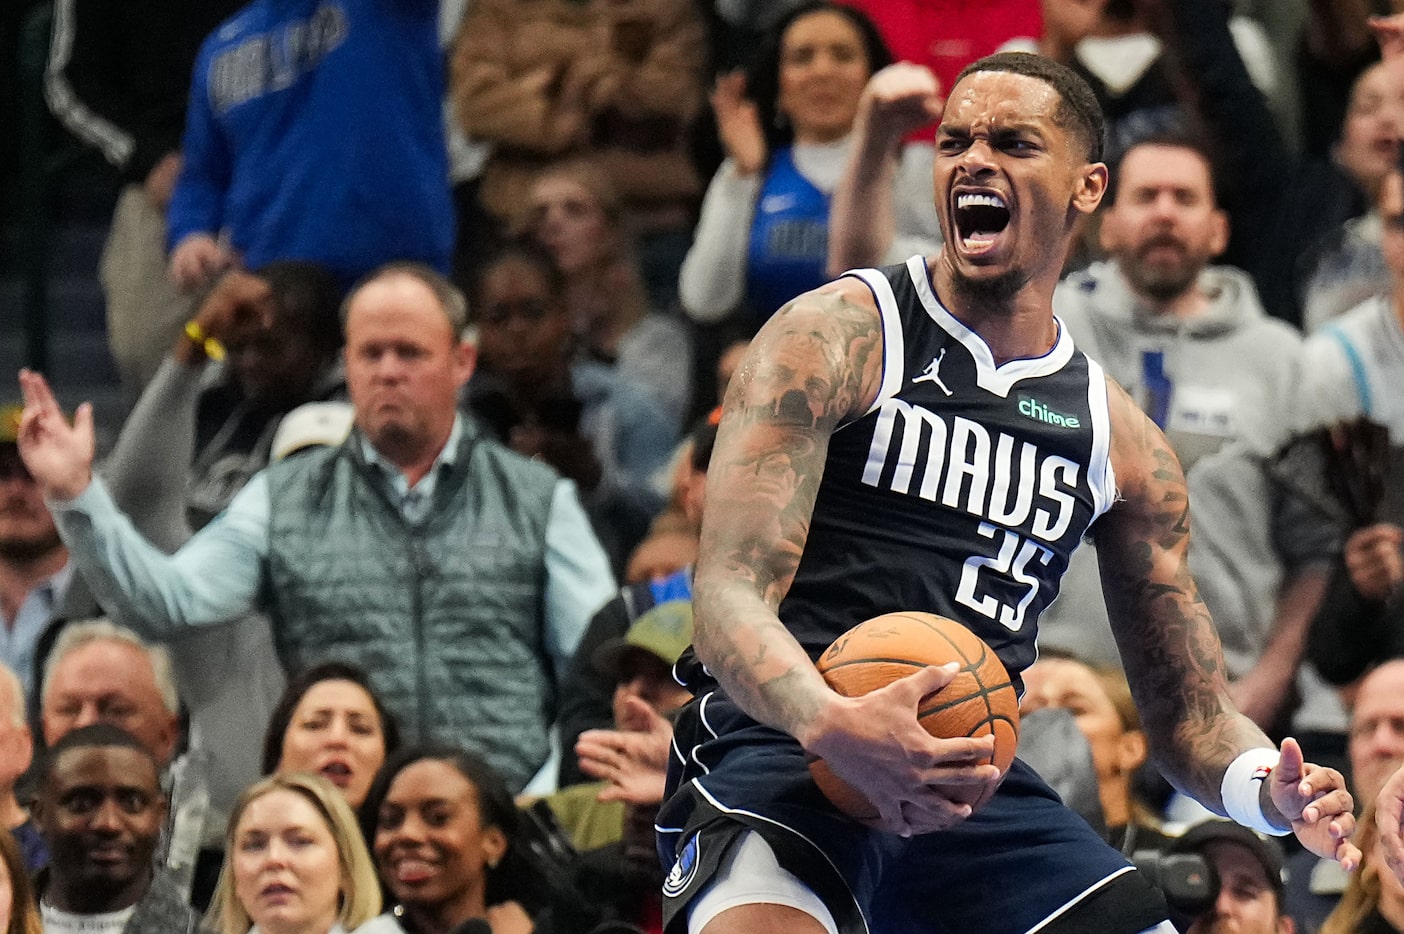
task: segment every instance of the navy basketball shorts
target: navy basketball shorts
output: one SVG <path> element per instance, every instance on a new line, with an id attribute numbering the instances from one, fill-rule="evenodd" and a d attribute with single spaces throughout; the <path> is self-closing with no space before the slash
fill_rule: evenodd
<path id="1" fill-rule="evenodd" d="M 1151 884 L 1061 801 L 1031 767 L 1016 759 L 996 795 L 967 820 L 948 830 L 905 839 L 859 825 L 833 807 L 810 779 L 803 750 L 795 740 L 748 717 L 717 688 L 700 694 L 681 711 L 676 724 L 667 798 L 657 820 L 659 855 L 667 873 L 663 889 L 666 932 L 686 932 L 686 908 L 725 864 L 730 848 L 748 830 L 761 834 L 782 866 L 813 890 L 831 911 L 841 934 L 969 934 L 1022 934 L 1026 932 L 1136 934 L 1167 918 L 1165 902 Z"/>

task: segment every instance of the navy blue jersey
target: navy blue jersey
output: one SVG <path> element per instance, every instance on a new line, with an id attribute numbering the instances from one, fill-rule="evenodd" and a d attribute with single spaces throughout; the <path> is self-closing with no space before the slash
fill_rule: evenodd
<path id="1" fill-rule="evenodd" d="M 1056 595 L 1070 555 L 1092 522 L 1114 502 L 1106 380 L 1099 366 L 1075 348 L 1060 322 L 1055 346 L 1043 356 L 996 365 L 985 341 L 951 315 L 934 295 L 924 258 L 918 256 L 899 266 L 852 272 L 871 288 L 881 312 L 884 352 L 881 390 L 870 410 L 833 433 L 802 559 L 778 615 L 814 658 L 840 634 L 866 618 L 893 611 L 928 611 L 961 621 L 992 647 L 1015 676 L 1034 660 L 1037 620 Z"/>

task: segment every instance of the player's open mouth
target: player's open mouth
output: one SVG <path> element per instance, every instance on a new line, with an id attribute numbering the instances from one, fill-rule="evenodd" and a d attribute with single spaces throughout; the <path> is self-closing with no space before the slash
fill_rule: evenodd
<path id="1" fill-rule="evenodd" d="M 989 252 L 995 246 L 999 236 L 1010 224 L 1011 212 L 1004 198 L 998 193 L 986 191 L 963 191 L 954 194 L 952 221 L 961 247 L 966 254 L 976 256 Z"/>

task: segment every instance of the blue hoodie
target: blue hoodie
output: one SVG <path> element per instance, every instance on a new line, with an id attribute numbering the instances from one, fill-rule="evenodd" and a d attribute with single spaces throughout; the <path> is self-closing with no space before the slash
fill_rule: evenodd
<path id="1" fill-rule="evenodd" d="M 215 30 L 203 43 L 195 67 L 184 139 L 184 166 L 169 209 L 169 245 L 174 246 L 193 233 L 223 234 L 251 269 L 280 258 L 322 262 L 348 283 L 392 258 L 420 260 L 447 272 L 453 241 L 453 217 L 442 123 L 443 69 L 437 39 L 437 0 L 255 0 Z"/>

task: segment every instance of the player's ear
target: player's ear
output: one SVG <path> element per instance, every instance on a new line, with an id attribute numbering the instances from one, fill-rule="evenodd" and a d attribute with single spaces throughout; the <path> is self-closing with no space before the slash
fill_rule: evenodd
<path id="1" fill-rule="evenodd" d="M 1080 172 L 1073 196 L 1073 205 L 1080 213 L 1089 214 L 1095 212 L 1107 190 L 1109 177 L 1107 166 L 1100 162 L 1085 164 Z"/>

